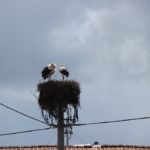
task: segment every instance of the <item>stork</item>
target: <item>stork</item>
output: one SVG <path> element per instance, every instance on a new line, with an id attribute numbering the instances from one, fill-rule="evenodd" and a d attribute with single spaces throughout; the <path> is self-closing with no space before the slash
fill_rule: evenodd
<path id="1" fill-rule="evenodd" d="M 41 73 L 44 80 L 45 79 L 50 78 L 51 81 L 51 76 L 53 75 L 56 70 L 56 64 L 50 64 L 45 67 L 44 68 Z"/>
<path id="2" fill-rule="evenodd" d="M 62 75 L 62 78 L 64 81 L 65 77 L 69 77 L 69 71 L 65 68 L 66 67 L 62 64 L 59 69 L 59 71 Z"/>

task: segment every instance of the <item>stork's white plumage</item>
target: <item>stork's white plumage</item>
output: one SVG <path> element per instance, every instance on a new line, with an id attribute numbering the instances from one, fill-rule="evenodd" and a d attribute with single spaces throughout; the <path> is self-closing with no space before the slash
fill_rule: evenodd
<path id="1" fill-rule="evenodd" d="M 63 81 L 65 77 L 69 77 L 69 72 L 65 67 L 64 65 L 61 65 L 59 69 L 59 71 L 62 75 Z"/>
<path id="2" fill-rule="evenodd" d="M 56 70 L 56 64 L 50 64 L 45 67 L 44 68 L 41 73 L 42 73 L 42 75 L 43 79 L 50 78 L 51 80 L 51 77 L 54 73 Z"/>

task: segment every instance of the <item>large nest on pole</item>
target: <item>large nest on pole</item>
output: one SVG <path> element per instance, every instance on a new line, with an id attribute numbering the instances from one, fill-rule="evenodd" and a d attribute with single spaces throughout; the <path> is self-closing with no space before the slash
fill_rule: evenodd
<path id="1" fill-rule="evenodd" d="M 72 106 L 77 117 L 77 114 L 78 108 L 80 105 L 80 100 L 79 102 L 80 96 L 80 87 L 79 83 L 73 80 L 66 80 L 62 81 L 58 80 L 49 80 L 49 81 L 41 83 L 38 84 L 39 97 L 38 100 L 40 107 L 42 110 L 48 112 L 48 114 L 50 118 L 54 117 L 57 121 L 58 117 L 58 112 L 59 106 L 63 107 L 63 110 L 64 112 L 68 110 L 68 107 Z"/>

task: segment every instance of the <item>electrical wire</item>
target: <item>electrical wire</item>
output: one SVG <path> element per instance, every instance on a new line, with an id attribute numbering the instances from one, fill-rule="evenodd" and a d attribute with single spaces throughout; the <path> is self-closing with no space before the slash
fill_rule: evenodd
<path id="1" fill-rule="evenodd" d="M 150 119 L 150 117 L 141 117 L 137 118 L 133 118 L 125 119 L 118 120 L 106 121 L 99 122 L 87 123 L 75 124 L 72 126 L 80 126 L 91 125 L 104 124 L 117 123 L 122 122 L 126 122 L 138 120 Z M 17 132 L 7 133 L 0 134 L 0 136 L 12 135 L 17 134 L 27 133 L 32 132 L 46 130 L 51 129 L 51 127 L 47 128 L 37 129 L 31 130 L 21 131 Z M 55 127 L 56 129 L 56 126 Z"/>
<path id="2" fill-rule="evenodd" d="M 73 136 L 79 141 L 83 143 L 87 143 L 88 142 L 84 140 L 86 139 L 80 138 L 82 137 L 76 134 L 78 133 L 73 133 Z"/>
<path id="3" fill-rule="evenodd" d="M 54 131 L 51 135 L 51 136 L 48 141 L 47 145 L 52 144 L 52 140 L 54 140 L 54 135 L 56 134 L 56 130 L 54 130 Z"/>
<path id="4" fill-rule="evenodd" d="M 143 120 L 150 119 L 150 116 L 146 116 L 144 117 L 130 118 L 117 120 L 103 121 L 99 122 L 83 123 L 76 124 L 72 124 L 72 126 L 84 126 L 91 125 L 106 124 L 114 123 L 127 122 L 132 121 Z M 0 105 L 13 111 L 24 116 L 29 118 L 38 122 L 40 122 L 44 124 L 49 125 L 45 122 L 30 116 L 19 111 L 4 104 L 0 102 Z M 23 131 L 8 133 L 0 134 L 0 136 L 8 135 L 17 134 L 31 132 L 45 130 L 47 130 L 51 128 L 57 128 L 57 125 L 50 125 L 50 127 L 48 128 L 38 129 Z M 66 124 L 65 126 L 67 126 Z"/>
<path id="5" fill-rule="evenodd" d="M 133 118 L 125 119 L 117 120 L 107 121 L 97 122 L 89 123 L 75 124 L 72 126 L 81 126 L 90 125 L 103 124 L 114 123 L 125 122 L 139 120 L 150 119 L 150 117 L 140 117 L 138 118 Z M 48 128 L 36 129 L 32 130 L 22 131 L 17 132 L 7 133 L 0 134 L 0 136 L 12 135 L 17 134 L 26 133 L 38 131 L 46 130 L 51 129 L 50 127 Z"/>
<path id="6" fill-rule="evenodd" d="M 104 121 L 100 122 L 86 123 L 75 124 L 72 126 L 81 126 L 90 125 L 103 124 L 116 123 L 123 122 L 134 121 L 139 120 L 150 119 L 150 116 L 148 116 L 144 117 L 133 118 L 123 119 L 118 120 Z M 0 105 L 5 107 L 6 108 L 7 108 L 11 110 L 24 116 L 34 120 L 45 124 L 48 125 L 48 124 L 43 121 L 40 120 L 30 116 L 17 110 L 6 105 L 0 102 Z M 57 126 L 55 125 L 53 126 L 55 127 Z M 50 125 L 52 126 L 54 125 Z"/>
<path id="7" fill-rule="evenodd" d="M 88 123 L 74 124 L 74 126 L 82 126 L 91 125 L 104 124 L 116 123 L 125 122 L 134 121 L 141 120 L 150 119 L 150 116 L 146 116 L 148 117 L 144 117 L 132 118 L 124 119 L 116 120 L 106 121 L 98 122 Z"/>
<path id="8" fill-rule="evenodd" d="M 30 116 L 17 110 L 6 105 L 0 102 L 0 105 L 15 112 L 26 117 L 41 123 L 48 125 L 48 124 L 43 121 L 40 120 Z"/>
<path id="9" fill-rule="evenodd" d="M 21 134 L 26 133 L 39 131 L 52 129 L 49 127 L 49 128 L 45 128 L 37 129 L 30 130 L 22 131 L 15 132 L 7 133 L 0 134 L 0 136 L 13 135 L 17 134 Z"/>

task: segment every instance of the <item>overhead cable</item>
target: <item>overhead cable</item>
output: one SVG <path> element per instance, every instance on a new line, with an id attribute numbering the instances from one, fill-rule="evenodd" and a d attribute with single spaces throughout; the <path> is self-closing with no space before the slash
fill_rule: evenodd
<path id="1" fill-rule="evenodd" d="M 21 134 L 26 133 L 39 131 L 52 129 L 49 127 L 49 128 L 45 128 L 37 129 L 30 130 L 22 131 L 15 132 L 7 133 L 0 134 L 0 136 L 13 135 L 17 134 Z"/>
<path id="2" fill-rule="evenodd" d="M 134 118 L 122 119 L 118 120 L 104 121 L 100 122 L 86 123 L 74 124 L 74 126 L 83 126 L 90 125 L 103 124 L 107 124 L 114 123 L 125 122 L 134 121 L 141 120 L 150 119 L 150 116 L 146 116 L 148 117 L 142 117 Z"/>
<path id="3" fill-rule="evenodd" d="M 29 118 L 38 122 L 40 122 L 47 125 L 47 123 L 36 118 L 30 116 L 17 110 L 6 105 L 0 102 L 0 105 L 15 112 Z"/>

